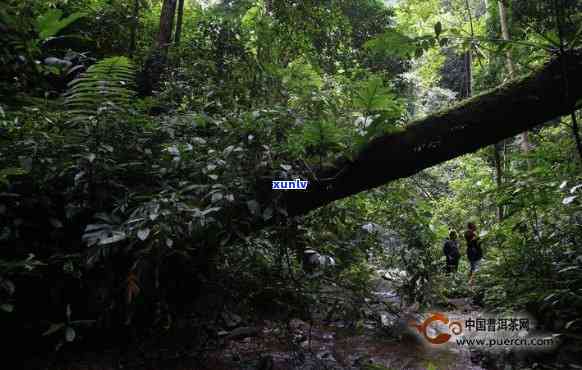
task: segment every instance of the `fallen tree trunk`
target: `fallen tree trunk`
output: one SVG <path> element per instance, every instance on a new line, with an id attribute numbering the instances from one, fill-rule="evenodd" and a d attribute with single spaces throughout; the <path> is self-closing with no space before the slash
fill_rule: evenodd
<path id="1" fill-rule="evenodd" d="M 408 125 L 404 131 L 381 136 L 368 143 L 354 160 L 337 166 L 318 175 L 320 182 L 312 178 L 306 191 L 287 191 L 283 198 L 290 216 L 300 215 L 339 199 L 380 186 L 396 179 L 410 176 L 424 169 L 495 143 L 575 110 L 576 102 L 582 99 L 582 52 L 577 50 L 551 60 L 540 70 L 522 78 L 507 83 L 491 91 L 466 100 L 451 108 L 431 115 Z M 568 94 L 563 89 L 562 58 L 567 66 Z"/>

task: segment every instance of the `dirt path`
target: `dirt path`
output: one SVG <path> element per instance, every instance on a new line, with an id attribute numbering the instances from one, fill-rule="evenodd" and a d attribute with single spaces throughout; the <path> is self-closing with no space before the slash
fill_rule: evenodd
<path id="1" fill-rule="evenodd" d="M 340 321 L 307 323 L 298 319 L 291 320 L 288 326 L 284 329 L 270 322 L 265 322 L 260 328 L 261 336 L 243 338 L 228 343 L 225 350 L 216 355 L 211 362 L 215 369 L 237 369 L 288 370 L 292 369 L 313 370 L 327 369 L 334 370 L 373 370 L 392 369 L 423 370 L 427 369 L 450 370 L 486 370 L 472 361 L 473 354 L 466 348 L 459 348 L 456 343 L 449 343 L 431 348 L 409 328 L 408 320 L 412 318 L 421 318 L 421 313 L 405 312 L 398 316 L 385 309 L 386 304 L 393 305 L 399 303 L 399 298 L 385 282 L 379 281 L 375 293 L 377 300 L 369 303 L 371 314 L 376 316 L 377 320 L 367 320 L 354 327 Z M 479 309 L 472 305 L 470 298 L 450 299 L 450 305 L 455 309 L 447 311 L 464 315 Z"/>
<path id="2" fill-rule="evenodd" d="M 295 318 L 286 323 L 265 320 L 252 326 L 239 325 L 219 334 L 220 338 L 214 349 L 193 352 L 178 350 L 161 349 L 134 357 L 126 363 L 124 369 L 179 370 L 295 370 L 397 370 L 401 369 L 414 370 L 486 370 L 472 360 L 477 357 L 466 348 L 461 348 L 451 342 L 433 347 L 427 346 L 426 341 L 418 336 L 410 325 L 410 319 L 422 320 L 423 314 L 405 309 L 397 314 L 386 307 L 399 305 L 400 300 L 387 282 L 379 278 L 375 290 L 375 299 L 368 302 L 364 319 L 355 324 L 342 321 L 326 322 L 322 320 L 309 323 Z M 106 356 L 96 354 L 62 369 L 114 369 L 119 368 Z M 478 307 L 472 305 L 469 297 L 448 300 L 451 307 L 447 312 L 462 314 L 478 313 Z M 433 332 L 431 336 L 439 333 Z"/>

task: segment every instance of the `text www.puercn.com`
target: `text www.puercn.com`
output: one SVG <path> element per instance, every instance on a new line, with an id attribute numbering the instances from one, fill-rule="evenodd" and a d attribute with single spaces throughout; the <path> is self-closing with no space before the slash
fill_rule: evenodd
<path id="1" fill-rule="evenodd" d="M 489 347 L 500 346 L 529 346 L 533 347 L 538 346 L 549 347 L 553 346 L 554 342 L 554 338 L 470 338 L 472 339 L 466 338 L 461 337 L 456 339 L 457 344 L 461 346 L 485 346 Z"/>

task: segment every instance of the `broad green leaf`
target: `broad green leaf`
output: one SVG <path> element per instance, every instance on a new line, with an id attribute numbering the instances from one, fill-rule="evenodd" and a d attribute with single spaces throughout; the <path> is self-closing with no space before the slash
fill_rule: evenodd
<path id="1" fill-rule="evenodd" d="M 442 25 L 440 21 L 434 25 L 434 29 L 436 37 L 438 38 L 442 32 Z"/>
<path id="2" fill-rule="evenodd" d="M 58 331 L 64 327 L 65 327 L 65 323 L 54 323 L 41 335 L 46 336 L 50 335 Z"/>
<path id="3" fill-rule="evenodd" d="M 581 269 L 577 266 L 569 266 L 569 267 L 559 270 L 558 273 L 570 272 L 571 271 L 577 270 Z"/>
<path id="4" fill-rule="evenodd" d="M 223 193 L 219 192 L 217 192 L 212 194 L 211 200 L 213 203 L 221 201 L 224 198 Z"/>
<path id="5" fill-rule="evenodd" d="M 566 324 L 564 328 L 567 329 L 568 329 L 577 323 L 582 322 L 582 319 L 576 319 L 572 320 L 567 323 Z"/>
<path id="6" fill-rule="evenodd" d="M 202 211 L 201 215 L 204 216 L 205 216 L 210 213 L 219 211 L 222 208 L 220 207 L 212 207 L 207 209 L 203 211 Z"/>
<path id="7" fill-rule="evenodd" d="M 67 327 L 65 331 L 65 338 L 67 342 L 73 342 L 76 337 L 76 333 L 73 327 Z"/>
<path id="8" fill-rule="evenodd" d="M 137 235 L 138 238 L 143 241 L 147 239 L 150 233 L 150 229 L 149 228 L 146 228 L 138 230 Z"/>
<path id="9" fill-rule="evenodd" d="M 100 240 L 98 244 L 101 245 L 105 245 L 115 243 L 125 239 L 127 235 L 123 232 L 118 231 L 114 231 L 112 236 L 105 238 Z"/>
<path id="10" fill-rule="evenodd" d="M 266 221 L 272 218 L 273 214 L 273 208 L 269 207 L 265 209 L 262 216 L 265 221 Z"/>
<path id="11" fill-rule="evenodd" d="M 254 28 L 256 24 L 257 19 L 260 17 L 261 10 L 258 6 L 254 6 L 250 8 L 249 8 L 242 18 L 241 24 L 245 27 L 248 28 Z"/>
<path id="12" fill-rule="evenodd" d="M 72 23 L 84 16 L 84 14 L 79 12 L 71 14 L 69 17 L 62 18 L 63 14 L 62 10 L 58 9 L 51 9 L 46 12 L 38 17 L 36 21 L 36 28 L 39 33 L 39 37 L 41 40 L 45 40 L 59 33 L 63 29 Z"/>
<path id="13" fill-rule="evenodd" d="M 394 110 L 396 105 L 395 103 L 396 98 L 389 88 L 384 86 L 384 83 L 380 77 L 372 77 L 367 80 L 361 82 L 356 90 L 356 95 L 354 99 L 354 103 L 358 109 L 360 108 L 368 112 L 375 111 L 387 111 Z"/>
<path id="14" fill-rule="evenodd" d="M 416 51 L 417 48 L 413 39 L 412 39 L 393 29 L 389 29 L 381 35 L 366 42 L 364 46 L 372 52 L 382 55 L 404 57 L 409 56 Z"/>
<path id="15" fill-rule="evenodd" d="M 247 202 L 247 206 L 252 215 L 256 215 L 259 213 L 260 207 L 259 203 L 255 200 L 250 200 L 248 201 Z"/>

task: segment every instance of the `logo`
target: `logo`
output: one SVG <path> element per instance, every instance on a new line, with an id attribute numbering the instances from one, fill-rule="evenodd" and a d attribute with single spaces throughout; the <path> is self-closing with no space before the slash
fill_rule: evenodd
<path id="1" fill-rule="evenodd" d="M 548 350 L 554 348 L 558 341 L 553 335 L 545 334 L 536 329 L 535 321 L 531 320 L 527 315 L 520 314 L 509 317 L 492 316 L 485 314 L 479 314 L 475 317 L 471 316 L 460 316 L 454 313 L 448 314 L 437 312 L 430 315 L 420 323 L 413 321 L 409 322 L 410 326 L 415 328 L 420 335 L 425 338 L 428 343 L 438 345 L 450 342 L 463 347 L 475 347 L 493 351 L 506 348 Z M 458 321 L 452 321 L 449 317 L 454 317 Z"/>
<path id="2" fill-rule="evenodd" d="M 448 333 L 440 333 L 433 337 L 429 336 L 428 329 L 430 324 L 434 322 L 440 322 L 443 324 L 447 325 L 451 332 L 455 335 L 460 335 L 463 331 L 462 327 L 462 323 L 458 321 L 450 321 L 446 314 L 436 312 L 422 322 L 420 325 L 415 322 L 410 322 L 409 325 L 415 327 L 420 334 L 428 341 L 433 344 L 442 344 L 448 342 L 452 335 Z"/>

